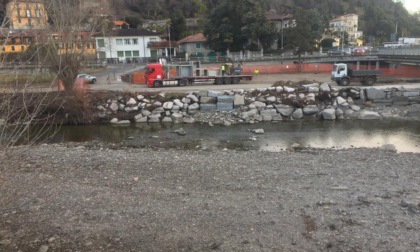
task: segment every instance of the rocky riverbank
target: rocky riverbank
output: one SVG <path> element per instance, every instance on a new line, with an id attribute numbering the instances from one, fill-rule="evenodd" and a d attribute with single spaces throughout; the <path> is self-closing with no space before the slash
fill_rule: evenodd
<path id="1" fill-rule="evenodd" d="M 396 153 L 392 148 L 331 150 L 303 148 L 277 152 L 194 148 L 180 150 L 175 148 L 130 148 L 101 143 L 90 142 L 82 144 L 46 144 L 35 147 L 21 146 L 9 149 L 8 156 L 1 152 L 0 181 L 0 251 L 258 251 L 420 251 L 418 235 L 420 231 L 420 192 L 419 153 Z M 313 120 L 378 119 L 420 120 L 419 90 L 402 90 L 395 88 L 387 90 L 349 88 L 337 90 L 322 82 L 294 86 L 278 85 L 267 89 L 193 92 L 187 94 L 149 93 L 121 93 L 91 94 L 93 112 L 98 120 L 119 124 L 132 123 L 190 123 L 199 122 L 226 125 L 284 120 Z"/>
<path id="2" fill-rule="evenodd" d="M 272 87 L 247 90 L 233 90 L 217 91 L 207 90 L 174 95 L 165 93 L 149 94 L 140 94 L 118 95 L 98 102 L 94 105 L 97 111 L 96 115 L 99 120 L 108 121 L 114 124 L 143 123 L 190 123 L 199 122 L 203 123 L 229 125 L 240 123 L 252 123 L 274 121 L 304 119 L 314 118 L 324 120 L 359 119 L 363 120 L 382 119 L 420 120 L 420 89 L 407 89 L 391 88 L 383 90 L 371 87 L 367 88 L 343 88 L 339 89 L 331 87 L 328 83 L 311 83 L 289 86 L 276 84 Z"/>
<path id="3" fill-rule="evenodd" d="M 420 174 L 418 168 L 420 155 L 375 149 L 325 150 L 304 150 L 300 152 L 280 152 L 203 150 L 149 149 L 112 149 L 102 145 L 70 145 L 43 145 L 32 148 L 19 147 L 14 150 L 21 154 L 14 159 L 2 160 L 0 171 L 0 251 L 229 251 L 420 251 L 418 235 L 420 231 Z"/>

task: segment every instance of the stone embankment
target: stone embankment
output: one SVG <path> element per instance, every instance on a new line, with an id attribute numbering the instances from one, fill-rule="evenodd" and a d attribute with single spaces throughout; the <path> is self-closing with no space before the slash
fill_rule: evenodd
<path id="1" fill-rule="evenodd" d="M 327 83 L 301 84 L 295 87 L 285 86 L 276 86 L 265 88 L 248 90 L 202 91 L 191 92 L 174 98 L 172 94 L 161 93 L 147 96 L 146 94 L 133 94 L 129 97 L 119 96 L 96 105 L 98 116 L 102 120 L 107 120 L 114 124 L 145 123 L 192 123 L 196 122 L 207 123 L 211 125 L 230 125 L 240 123 L 251 123 L 303 119 L 337 120 L 342 119 L 360 119 L 364 120 L 383 119 L 420 120 L 420 89 L 405 89 L 391 88 L 387 89 L 365 88 L 347 88 L 337 89 L 332 87 Z"/>

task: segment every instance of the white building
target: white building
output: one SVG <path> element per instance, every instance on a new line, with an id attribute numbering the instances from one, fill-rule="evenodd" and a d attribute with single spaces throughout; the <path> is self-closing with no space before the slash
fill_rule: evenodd
<path id="1" fill-rule="evenodd" d="M 161 40 L 158 33 L 157 33 L 143 29 L 117 29 L 112 31 L 107 35 L 96 35 L 95 37 L 97 52 L 97 58 L 114 62 L 118 59 L 119 62 L 130 62 L 137 59 L 147 57 L 158 57 L 158 53 L 157 50 L 151 49 L 147 46 L 151 42 L 156 42 Z"/>
<path id="2" fill-rule="evenodd" d="M 346 15 L 340 16 L 330 21 L 329 26 L 332 31 L 343 32 L 347 32 L 349 36 L 348 40 L 349 40 L 350 43 L 356 43 L 357 39 L 361 38 L 363 34 L 362 31 L 358 31 L 358 15 L 354 14 L 348 14 Z"/>

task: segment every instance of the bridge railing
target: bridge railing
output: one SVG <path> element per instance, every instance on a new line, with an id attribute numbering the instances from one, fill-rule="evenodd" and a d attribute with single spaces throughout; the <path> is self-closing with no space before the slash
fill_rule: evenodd
<path id="1" fill-rule="evenodd" d="M 378 55 L 383 56 L 400 56 L 398 55 L 404 56 L 402 55 L 409 56 L 420 56 L 420 47 L 400 47 L 396 48 L 379 48 L 378 51 Z"/>

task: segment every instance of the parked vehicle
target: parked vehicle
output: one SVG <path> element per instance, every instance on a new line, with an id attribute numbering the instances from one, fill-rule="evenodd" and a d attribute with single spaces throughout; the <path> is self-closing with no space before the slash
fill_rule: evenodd
<path id="1" fill-rule="evenodd" d="M 355 48 L 353 51 L 353 55 L 361 55 L 365 54 L 365 50 L 360 48 Z"/>
<path id="2" fill-rule="evenodd" d="M 379 70 L 352 70 L 348 65 L 343 63 L 338 63 L 340 64 L 334 64 L 333 70 L 331 76 L 331 80 L 335 81 L 338 85 L 345 86 L 349 85 L 351 81 L 359 81 L 364 85 L 373 85 L 377 80 L 378 76 L 382 74 L 383 73 Z"/>
<path id="3" fill-rule="evenodd" d="M 346 48 L 344 49 L 332 49 L 327 52 L 328 55 L 331 56 L 338 56 L 351 55 L 351 50 L 350 48 Z"/>
<path id="4" fill-rule="evenodd" d="M 252 80 L 253 76 L 251 75 L 242 75 L 242 66 L 235 67 L 230 63 L 224 64 L 225 73 L 220 75 L 215 72 L 211 72 L 206 69 L 201 69 L 199 62 L 189 62 L 188 64 L 170 65 L 177 70 L 175 76 L 170 76 L 170 71 L 164 70 L 162 64 L 158 63 L 148 64 L 146 65 L 145 80 L 147 86 L 151 87 L 174 86 L 181 86 L 190 85 L 200 81 L 211 81 L 215 84 L 236 84 L 243 80 Z M 165 67 L 169 69 L 169 65 Z"/>
<path id="5" fill-rule="evenodd" d="M 94 84 L 95 84 L 97 80 L 98 79 L 94 76 L 86 74 L 80 74 L 76 76 L 78 77 L 76 78 L 81 78 L 86 80 L 89 82 L 87 83 Z"/>

